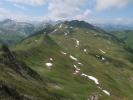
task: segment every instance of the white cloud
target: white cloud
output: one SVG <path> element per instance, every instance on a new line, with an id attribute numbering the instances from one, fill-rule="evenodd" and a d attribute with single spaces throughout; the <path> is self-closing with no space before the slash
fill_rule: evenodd
<path id="1" fill-rule="evenodd" d="M 78 19 L 82 20 L 87 19 L 88 15 L 89 17 L 90 12 L 89 10 L 85 10 L 85 8 L 83 11 L 84 5 L 85 7 L 88 3 L 88 0 L 5 0 L 8 1 L 12 2 L 14 6 L 20 8 L 18 9 L 26 10 L 25 5 L 24 7 L 25 3 L 27 5 L 37 6 L 41 6 L 45 4 L 46 2 L 48 5 L 47 4 L 48 8 L 48 13 L 44 15 L 46 16 L 44 18 L 42 15 L 43 18 L 53 20 L 66 20 L 66 19 L 68 20 L 77 18 Z"/>
<path id="2" fill-rule="evenodd" d="M 12 11 L 8 11 L 7 9 L 2 8 L 2 5 L 0 8 L 0 18 L 10 18 L 20 20 L 67 20 L 76 19 L 80 20 L 91 21 L 91 15 L 93 15 L 93 11 L 95 11 L 93 8 L 93 7 L 97 9 L 96 10 L 104 10 L 112 8 L 119 8 L 124 7 L 129 4 L 133 0 L 5 0 L 8 1 L 13 5 L 18 8 L 24 10 L 25 10 L 28 8 L 24 8 L 27 6 L 25 5 L 37 6 L 41 6 L 47 4 L 47 6 L 45 6 L 49 8 L 44 9 L 44 10 L 48 9 L 47 13 L 41 16 L 31 16 L 27 15 L 27 12 L 25 13 L 23 10 L 23 13 L 18 12 L 13 12 L 12 14 Z M 98 20 L 92 20 L 95 21 L 102 22 L 104 21 L 101 19 L 100 20 L 97 18 Z M 118 20 L 119 22 L 123 19 L 117 18 L 117 22 Z M 30 7 L 29 6 L 28 11 L 30 10 Z M 110 19 L 111 23 L 112 21 L 112 19 Z M 106 20 L 104 20 L 105 23 L 106 21 Z M 26 14 L 22 14 L 24 13 Z M 32 7 L 31 8 L 32 10 Z M 95 15 L 95 12 L 94 13 Z"/>
<path id="3" fill-rule="evenodd" d="M 86 4 L 87 0 L 72 0 L 74 1 L 70 0 L 52 0 L 49 4 L 48 10 L 49 12 L 48 17 L 51 17 L 49 18 L 57 20 L 60 19 L 71 19 L 76 16 L 82 14 L 83 10 L 82 12 L 82 6 L 83 8 Z"/>
<path id="4" fill-rule="evenodd" d="M 6 17 L 8 15 L 9 17 L 8 13 L 9 15 L 9 11 L 1 7 L 0 8 L 0 19 L 2 19 Z"/>
<path id="5" fill-rule="evenodd" d="M 14 5 L 13 3 L 14 6 L 22 10 L 27 10 L 27 8 L 26 7 L 15 3 Z"/>
<path id="6" fill-rule="evenodd" d="M 90 16 L 92 11 L 89 9 L 88 9 L 82 13 L 81 14 L 76 16 L 75 19 L 80 20 L 84 20 L 88 21 L 88 20 Z"/>
<path id="7" fill-rule="evenodd" d="M 101 11 L 101 10 L 105 10 L 111 8 L 121 8 L 126 6 L 131 2 L 133 1 L 131 0 L 97 0 L 96 3 L 96 10 Z"/>
<path id="8" fill-rule="evenodd" d="M 8 1 L 15 3 L 29 5 L 36 6 L 40 6 L 45 4 L 47 0 L 5 0 Z"/>

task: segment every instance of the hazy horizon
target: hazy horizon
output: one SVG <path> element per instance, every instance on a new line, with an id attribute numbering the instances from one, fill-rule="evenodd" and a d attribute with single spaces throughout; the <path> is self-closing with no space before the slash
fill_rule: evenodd
<path id="1" fill-rule="evenodd" d="M 133 12 L 132 14 L 133 8 L 133 1 L 131 0 L 74 0 L 73 2 L 70 0 L 2 0 L 4 1 L 0 1 L 0 11 L 1 15 L 0 16 L 0 20 L 2 20 L 7 18 L 15 20 L 24 21 L 46 21 L 50 20 L 54 21 L 61 20 L 74 20 L 72 19 L 82 20 L 93 23 L 117 23 L 132 24 L 133 22 Z"/>

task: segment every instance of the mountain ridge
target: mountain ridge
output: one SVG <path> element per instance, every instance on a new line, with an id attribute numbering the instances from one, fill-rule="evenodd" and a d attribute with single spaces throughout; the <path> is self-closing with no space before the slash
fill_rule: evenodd
<path id="1" fill-rule="evenodd" d="M 82 100 L 93 97 L 99 98 L 103 100 L 116 100 L 124 98 L 128 99 L 132 98 L 131 94 L 132 88 L 132 81 L 129 76 L 131 75 L 132 69 L 132 63 L 131 58 L 132 60 L 133 55 L 125 49 L 123 45 L 121 45 L 117 40 L 113 39 L 111 35 L 103 33 L 103 31 L 95 30 L 91 28 L 74 27 L 60 23 L 54 26 L 46 31 L 42 31 L 40 34 L 32 36 L 28 38 L 23 41 L 13 49 L 17 53 L 18 57 L 24 61 L 28 65 L 39 73 L 44 77 L 49 80 L 48 84 L 51 88 L 51 84 L 57 87 L 53 90 L 61 93 L 58 94 L 66 95 L 74 100 Z M 94 81 L 94 80 L 98 80 L 100 84 L 98 89 Z M 100 98 L 99 94 L 103 95 Z M 128 79 L 131 81 L 127 82 L 127 80 Z M 126 88 L 127 92 L 123 89 Z M 82 82 L 85 85 L 81 85 Z M 22 48 L 26 46 L 23 50 Z M 91 95 L 86 95 L 88 93 Z M 121 88 L 122 85 L 124 88 Z M 79 93 L 80 95 L 75 94 Z M 72 95 L 76 95 L 76 98 L 75 96 Z M 94 91 L 96 92 L 91 92 Z"/>
<path id="2" fill-rule="evenodd" d="M 133 96 L 132 97 L 133 88 L 132 84 L 133 82 L 132 78 L 133 76 L 132 72 L 133 70 L 132 63 L 133 54 L 129 52 L 124 48 L 124 44 L 122 44 L 114 38 L 109 34 L 105 32 L 98 28 L 88 27 L 89 24 L 85 23 L 85 28 L 82 21 L 74 22 L 72 21 L 65 24 L 62 22 L 55 25 L 49 25 L 35 34 L 28 37 L 17 44 L 13 46 L 9 49 L 11 53 L 13 53 L 17 62 L 18 63 L 22 62 L 22 64 L 29 68 L 37 73 L 37 77 L 33 75 L 32 77 L 27 77 L 26 80 L 14 71 L 12 75 L 14 79 L 10 80 L 6 80 L 9 78 L 5 78 L 4 75 L 7 77 L 12 77 L 8 73 L 11 66 L 9 64 L 9 70 L 5 63 L 4 65 L 2 60 L 0 60 L 0 64 L 3 64 L 8 70 L 6 71 L 4 70 L 0 78 L 7 81 L 8 83 L 12 83 L 14 87 L 22 93 L 31 97 L 31 100 L 52 100 L 91 100 L 92 98 L 95 100 L 132 100 Z M 5 60 L 11 62 L 3 57 L 2 53 L 0 53 L 0 57 Z M 40 76 L 44 83 L 37 80 Z M 4 49 L 1 49 L 0 52 L 5 51 Z M 8 53 L 6 58 L 10 58 Z M 76 24 L 81 22 L 83 25 Z M 23 74 L 27 76 L 26 72 Z M 20 84 L 23 86 L 19 87 L 19 85 Z M 19 78 L 14 78 L 17 76 Z"/>

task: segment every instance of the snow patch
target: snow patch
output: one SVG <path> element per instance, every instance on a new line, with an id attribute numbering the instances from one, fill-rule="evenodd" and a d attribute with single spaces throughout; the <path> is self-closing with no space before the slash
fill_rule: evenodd
<path id="1" fill-rule="evenodd" d="M 78 65 L 84 65 L 82 63 L 78 62 Z"/>
<path id="2" fill-rule="evenodd" d="M 70 32 L 68 30 L 67 33 L 66 31 L 64 35 L 67 36 Z"/>
<path id="3" fill-rule="evenodd" d="M 79 70 L 76 70 L 74 74 L 77 73 L 79 73 Z"/>
<path id="4" fill-rule="evenodd" d="M 52 33 L 56 32 L 57 30 L 56 28 Z"/>
<path id="5" fill-rule="evenodd" d="M 61 50 L 61 54 L 66 55 L 68 53 L 66 53 L 62 51 Z"/>
<path id="6" fill-rule="evenodd" d="M 105 61 L 105 59 L 106 58 L 102 57 L 102 60 Z"/>
<path id="7" fill-rule="evenodd" d="M 72 74 L 78 74 L 80 71 L 80 69 L 75 65 L 74 64 L 75 71 L 76 72 Z"/>
<path id="8" fill-rule="evenodd" d="M 46 63 L 44 64 L 48 67 L 52 67 L 54 65 L 51 63 Z"/>
<path id="9" fill-rule="evenodd" d="M 78 40 L 74 38 L 71 38 L 76 41 L 76 47 L 80 46 L 79 45 L 79 40 Z"/>
<path id="10" fill-rule="evenodd" d="M 84 52 L 87 52 L 87 49 L 84 49 Z"/>
<path id="11" fill-rule="evenodd" d="M 64 35 L 67 36 L 69 34 L 69 30 L 67 33 L 66 31 Z"/>
<path id="12" fill-rule="evenodd" d="M 99 82 L 98 79 L 92 76 L 87 75 L 83 73 L 81 75 L 86 77 L 95 82 L 95 84 L 97 84 L 98 86 Z"/>
<path id="13" fill-rule="evenodd" d="M 58 27 L 61 28 L 62 28 L 63 25 L 62 24 Z"/>
<path id="14" fill-rule="evenodd" d="M 107 91 L 106 90 L 102 90 L 104 93 L 110 96 L 110 93 Z"/>
<path id="15" fill-rule="evenodd" d="M 76 41 L 77 45 L 79 45 L 79 41 L 77 39 Z"/>
<path id="16" fill-rule="evenodd" d="M 73 60 L 78 61 L 78 59 L 74 57 L 71 55 L 70 54 L 70 58 Z"/>
<path id="17" fill-rule="evenodd" d="M 97 87 L 104 92 L 106 94 L 110 96 L 111 95 L 107 90 L 103 90 L 101 87 Z"/>
<path id="18" fill-rule="evenodd" d="M 50 58 L 50 61 L 53 61 L 53 58 Z"/>
<path id="19" fill-rule="evenodd" d="M 65 36 L 69 35 L 67 34 L 69 33 L 65 32 Z"/>
<path id="20" fill-rule="evenodd" d="M 74 67 L 76 70 L 80 70 L 75 64 Z"/>

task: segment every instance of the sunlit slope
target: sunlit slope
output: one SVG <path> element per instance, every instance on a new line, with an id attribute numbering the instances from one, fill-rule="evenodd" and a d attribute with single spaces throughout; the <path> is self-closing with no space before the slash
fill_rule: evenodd
<path id="1" fill-rule="evenodd" d="M 122 44 L 112 37 L 101 30 L 95 27 L 89 25 L 83 22 L 78 23 L 74 22 L 74 23 L 70 22 L 66 22 L 57 25 L 52 28 L 48 35 L 43 34 L 46 32 L 43 32 L 38 35 L 33 36 L 26 39 L 17 45 L 12 49 L 15 53 L 18 59 L 24 61 L 31 68 L 39 73 L 42 78 L 46 80 L 45 82 L 48 86 L 49 91 L 53 91 L 53 92 L 61 95 L 63 100 L 65 98 L 72 100 L 86 100 L 91 98 L 95 98 L 95 99 L 99 98 L 99 100 L 132 100 L 133 96 L 132 97 L 133 89 L 133 65 L 132 61 L 133 55 L 124 49 Z"/>

